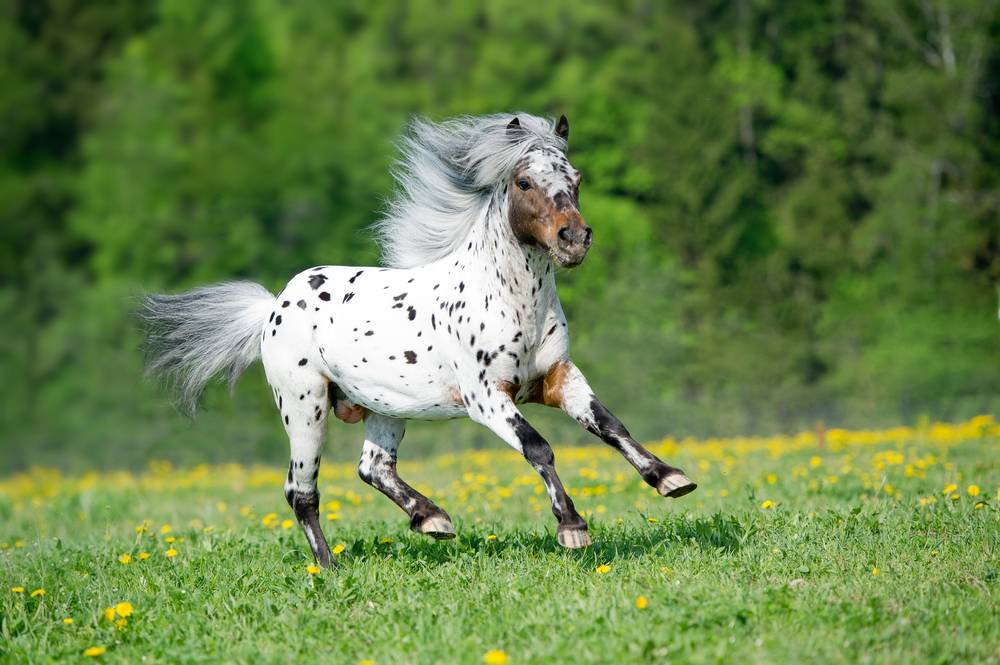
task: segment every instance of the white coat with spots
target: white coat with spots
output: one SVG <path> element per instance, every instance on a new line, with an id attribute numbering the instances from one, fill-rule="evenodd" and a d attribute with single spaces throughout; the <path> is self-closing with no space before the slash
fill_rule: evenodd
<path id="1" fill-rule="evenodd" d="M 521 114 L 458 119 L 438 124 L 417 120 L 402 141 L 403 156 L 396 171 L 400 192 L 378 228 L 387 267 L 318 266 L 297 274 L 275 298 L 253 283 L 227 283 L 173 296 L 150 296 L 144 303 L 152 370 L 177 379 L 183 403 L 193 408 L 206 381 L 220 373 L 234 381 L 249 363 L 260 356 L 292 448 L 285 493 L 320 564 L 331 565 L 330 553 L 318 520 L 317 475 L 329 411 L 347 422 L 364 421 L 365 437 L 358 474 L 405 510 L 413 530 L 439 538 L 455 537 L 448 514 L 397 476 L 396 454 L 407 419 L 431 420 L 467 416 L 487 427 L 522 454 L 543 479 L 558 523 L 557 538 L 566 548 L 590 545 L 587 527 L 558 479 L 551 447 L 521 415 L 517 404 L 532 401 L 560 408 L 618 451 L 664 496 L 682 496 L 697 487 L 680 470 L 665 464 L 640 446 L 597 398 L 569 356 L 568 329 L 556 290 L 555 269 L 579 265 L 592 243 L 592 232 L 577 210 L 580 175 L 565 157 L 568 124 Z"/>

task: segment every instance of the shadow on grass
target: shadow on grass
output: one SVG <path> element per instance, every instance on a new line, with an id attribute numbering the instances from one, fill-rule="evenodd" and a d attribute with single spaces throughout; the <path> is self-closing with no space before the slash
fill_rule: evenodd
<path id="1" fill-rule="evenodd" d="M 750 520 L 741 521 L 735 516 L 718 512 L 711 516 L 695 518 L 681 516 L 654 524 L 630 525 L 591 525 L 592 546 L 570 551 L 559 546 L 554 533 L 516 529 L 498 532 L 493 540 L 479 527 L 463 530 L 463 524 L 458 525 L 459 536 L 453 541 L 437 542 L 415 535 L 385 544 L 378 538 L 355 541 L 349 548 L 351 556 L 357 560 L 391 557 L 400 561 L 436 565 L 467 557 L 505 558 L 513 555 L 528 554 L 534 556 L 567 556 L 578 560 L 583 567 L 646 555 L 667 554 L 674 548 L 695 546 L 707 550 L 731 553 L 740 550 L 755 533 Z"/>

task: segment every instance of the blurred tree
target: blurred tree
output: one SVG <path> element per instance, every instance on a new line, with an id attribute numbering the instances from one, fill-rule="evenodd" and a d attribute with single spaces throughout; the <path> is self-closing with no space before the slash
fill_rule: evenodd
<path id="1" fill-rule="evenodd" d="M 956 418 L 1000 408 L 1000 341 L 996 316 L 1000 261 L 1000 3 L 996 0 L 781 2 L 769 0 L 677 4 L 630 0 L 543 3 L 529 8 L 509 0 L 347 4 L 170 0 L 97 4 L 49 0 L 7 3 L 0 15 L 0 265 L 0 378 L 9 388 L 0 411 L 0 453 L 9 468 L 36 462 L 138 464 L 150 456 L 180 459 L 283 458 L 283 440 L 259 371 L 250 372 L 231 401 L 218 390 L 196 427 L 174 414 L 160 390 L 142 381 L 137 335 L 128 315 L 133 294 L 237 277 L 257 279 L 276 291 L 297 270 L 323 263 L 373 263 L 378 255 L 366 230 L 390 192 L 393 142 L 411 115 L 446 116 L 508 109 L 571 117 L 570 157 L 583 174 L 582 211 L 595 229 L 596 246 L 583 267 L 559 276 L 576 358 L 600 393 L 638 434 L 763 432 L 810 425 L 817 418 L 857 425 L 931 416 Z M 466 422 L 410 428 L 408 449 L 487 443 L 490 435 Z M 554 439 L 578 441 L 589 438 L 557 413 L 537 415 Z M 336 436 L 359 437 L 360 431 L 337 425 Z"/>

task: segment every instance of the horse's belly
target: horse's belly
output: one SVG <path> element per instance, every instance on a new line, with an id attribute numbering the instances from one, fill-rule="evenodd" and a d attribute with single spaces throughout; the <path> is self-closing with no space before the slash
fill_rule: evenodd
<path id="1" fill-rule="evenodd" d="M 431 420 L 455 418 L 466 414 L 465 407 L 457 391 L 449 386 L 445 377 L 425 375 L 393 375 L 386 370 L 355 368 L 353 362 L 347 369 L 333 368 L 334 380 L 349 401 L 372 411 L 393 417 Z"/>

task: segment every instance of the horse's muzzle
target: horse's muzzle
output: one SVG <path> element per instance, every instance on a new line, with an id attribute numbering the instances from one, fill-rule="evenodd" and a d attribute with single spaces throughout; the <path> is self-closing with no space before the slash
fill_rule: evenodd
<path id="1" fill-rule="evenodd" d="M 564 222 L 557 232 L 557 240 L 554 255 L 561 267 L 573 267 L 582 263 L 592 243 L 593 231 L 584 221 L 582 217 L 578 214 L 567 215 Z"/>

